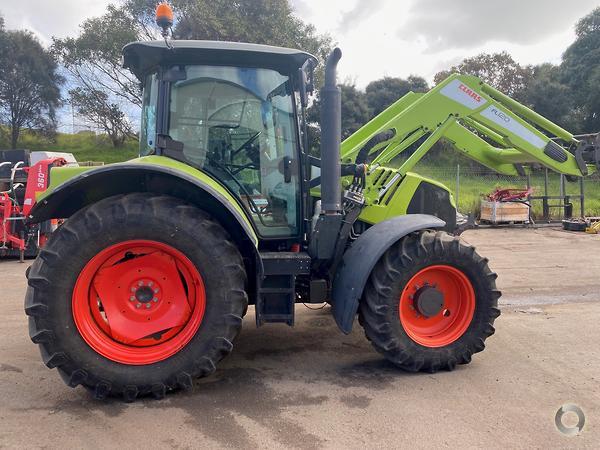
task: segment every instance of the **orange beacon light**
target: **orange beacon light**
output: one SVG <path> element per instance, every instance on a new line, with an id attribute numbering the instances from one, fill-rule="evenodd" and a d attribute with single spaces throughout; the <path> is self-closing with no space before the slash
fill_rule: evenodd
<path id="1" fill-rule="evenodd" d="M 173 25 L 173 11 L 171 7 L 168 3 L 164 2 L 157 5 L 155 16 L 156 14 L 156 23 L 162 30 L 163 36 L 166 36 L 169 28 Z"/>

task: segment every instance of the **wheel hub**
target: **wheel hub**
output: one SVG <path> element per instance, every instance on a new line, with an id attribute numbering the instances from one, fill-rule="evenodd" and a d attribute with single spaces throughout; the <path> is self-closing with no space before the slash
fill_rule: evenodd
<path id="1" fill-rule="evenodd" d="M 407 283 L 400 296 L 399 315 L 401 324 L 409 337 L 418 344 L 428 347 L 443 347 L 452 343 L 459 339 L 468 328 L 475 312 L 475 296 L 474 289 L 467 275 L 459 269 L 450 265 L 439 264 L 425 267 L 417 272 Z"/>
<path id="2" fill-rule="evenodd" d="M 135 292 L 135 297 L 139 303 L 148 303 L 152 301 L 154 294 L 154 293 L 151 287 L 147 286 L 140 286 Z"/>
<path id="3" fill-rule="evenodd" d="M 414 298 L 414 306 L 418 313 L 427 318 L 435 316 L 442 310 L 444 303 L 444 294 L 434 286 L 425 286 L 416 291 Z"/>

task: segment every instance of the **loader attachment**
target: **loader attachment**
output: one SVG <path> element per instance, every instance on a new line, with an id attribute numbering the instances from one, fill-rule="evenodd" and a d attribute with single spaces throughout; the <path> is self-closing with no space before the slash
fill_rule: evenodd
<path id="1" fill-rule="evenodd" d="M 408 93 L 365 125 L 342 143 L 342 162 L 368 162 L 372 165 L 384 165 L 397 168 L 400 174 L 404 175 L 442 138 L 452 143 L 456 149 L 472 159 L 497 172 L 508 175 L 523 174 L 525 166 L 535 163 L 562 174 L 579 177 L 590 174 L 600 168 L 600 141 L 596 135 L 588 135 L 583 138 L 574 135 L 474 76 L 454 74 L 425 94 Z M 412 153 L 399 165 L 393 160 L 410 147 Z M 372 146 L 373 138 L 378 136 L 389 136 Z"/>

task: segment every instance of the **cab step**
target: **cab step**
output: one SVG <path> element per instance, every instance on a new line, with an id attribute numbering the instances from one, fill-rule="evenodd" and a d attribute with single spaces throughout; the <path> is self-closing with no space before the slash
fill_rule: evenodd
<path id="1" fill-rule="evenodd" d="M 258 327 L 266 323 L 285 323 L 292 327 L 294 323 L 294 310 L 296 297 L 295 284 L 296 275 L 310 274 L 311 262 L 310 256 L 304 252 L 261 252 L 261 257 L 264 269 L 263 278 L 257 280 L 258 290 L 256 304 L 256 322 Z"/>

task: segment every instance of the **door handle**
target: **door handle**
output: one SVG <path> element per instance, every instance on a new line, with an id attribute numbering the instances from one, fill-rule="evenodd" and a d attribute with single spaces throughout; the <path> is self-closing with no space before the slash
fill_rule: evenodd
<path id="1" fill-rule="evenodd" d="M 283 159 L 283 168 L 284 182 L 286 183 L 290 183 L 292 178 L 293 160 L 289 157 L 285 156 Z"/>

